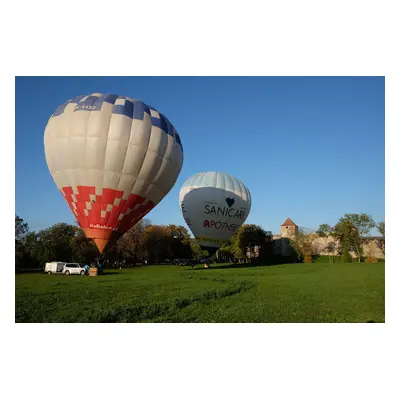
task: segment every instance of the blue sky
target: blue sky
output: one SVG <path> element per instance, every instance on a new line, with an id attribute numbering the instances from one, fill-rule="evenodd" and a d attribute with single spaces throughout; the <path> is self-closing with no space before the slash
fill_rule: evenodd
<path id="1" fill-rule="evenodd" d="M 179 209 L 178 200 L 179 191 L 185 180 L 197 172 L 208 171 L 220 171 L 236 176 L 246 184 L 252 195 L 252 207 L 247 223 L 255 223 L 275 233 L 289 215 L 298 226 L 317 228 L 320 223 L 334 224 L 346 213 L 368 213 L 377 221 L 384 220 L 385 207 L 385 150 L 384 77 L 17 77 L 16 85 L 16 213 L 27 221 L 32 231 L 42 229 L 58 222 L 75 222 L 72 213 L 53 181 L 47 167 L 44 154 L 43 135 L 48 119 L 60 104 L 77 95 L 95 93 L 114 93 L 142 100 L 158 109 L 172 122 L 181 136 L 185 157 L 181 173 L 174 187 L 164 199 L 147 217 L 155 224 L 178 224 L 186 226 Z"/>

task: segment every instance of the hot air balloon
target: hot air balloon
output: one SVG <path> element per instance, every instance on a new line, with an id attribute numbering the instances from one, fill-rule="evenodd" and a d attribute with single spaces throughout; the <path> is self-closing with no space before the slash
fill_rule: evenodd
<path id="1" fill-rule="evenodd" d="M 186 222 L 202 249 L 208 251 L 211 256 L 232 236 L 245 221 L 250 211 L 251 205 L 251 198 L 250 193 L 246 186 L 238 179 L 225 173 L 215 172 L 202 172 L 193 176 L 186 181 L 180 191 L 179 198 L 181 212 Z"/>
<path id="2" fill-rule="evenodd" d="M 49 120 L 44 133 L 44 144 L 46 160 L 52 177 L 71 209 L 86 236 L 93 239 L 101 254 L 123 234 L 140 220 L 164 198 L 174 185 L 181 170 L 183 161 L 183 151 L 180 138 L 176 130 L 166 117 L 155 109 L 138 100 L 114 94 L 93 94 L 76 97 L 59 106 Z"/>

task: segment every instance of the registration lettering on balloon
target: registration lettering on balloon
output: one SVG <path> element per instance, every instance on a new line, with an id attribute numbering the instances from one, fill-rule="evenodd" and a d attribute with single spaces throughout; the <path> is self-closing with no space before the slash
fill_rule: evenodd
<path id="1" fill-rule="evenodd" d="M 100 109 L 95 106 L 85 105 L 78 105 L 75 110 L 75 111 L 84 109 L 85 110 L 93 110 Z"/>
<path id="2" fill-rule="evenodd" d="M 100 111 L 103 104 L 98 101 L 99 97 L 94 95 L 90 95 L 83 98 L 79 101 L 75 107 L 74 112 L 77 111 L 84 110 L 93 111 L 95 110 Z"/>

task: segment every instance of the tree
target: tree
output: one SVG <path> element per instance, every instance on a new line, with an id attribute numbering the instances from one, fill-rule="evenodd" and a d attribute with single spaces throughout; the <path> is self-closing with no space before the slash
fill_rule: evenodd
<path id="1" fill-rule="evenodd" d="M 345 218 L 352 222 L 355 227 L 358 231 L 360 236 L 364 237 L 368 235 L 371 229 L 375 227 L 375 223 L 371 216 L 364 213 L 360 213 L 362 214 L 345 214 Z"/>
<path id="2" fill-rule="evenodd" d="M 20 217 L 16 215 L 15 218 L 15 240 L 19 242 L 22 242 L 29 230 L 28 224 Z"/>
<path id="3" fill-rule="evenodd" d="M 228 241 L 222 245 L 218 250 L 215 256 L 219 258 L 217 260 L 227 262 L 225 261 L 235 262 L 234 251 L 232 247 L 232 242 Z"/>
<path id="4" fill-rule="evenodd" d="M 376 223 L 376 227 L 381 235 L 382 235 L 382 240 L 377 240 L 377 244 L 379 248 L 385 256 L 385 222 L 383 221 Z"/>
<path id="5" fill-rule="evenodd" d="M 258 225 L 252 224 L 245 224 L 240 227 L 237 232 L 233 241 L 235 255 L 241 256 L 237 258 L 246 258 L 247 253 L 250 253 L 250 258 L 252 259 L 256 258 L 256 250 L 258 257 L 268 241 L 272 240 L 272 236 L 271 232 L 267 232 Z"/>
<path id="6" fill-rule="evenodd" d="M 326 250 L 329 254 L 329 260 L 331 263 L 331 256 L 332 258 L 332 263 L 334 260 L 334 252 L 336 251 L 336 247 L 337 247 L 335 242 L 331 241 L 329 242 L 328 242 L 325 248 Z"/>
<path id="7" fill-rule="evenodd" d="M 202 250 L 196 239 L 194 239 L 190 238 L 190 242 L 191 256 L 192 257 L 198 260 L 204 258 L 208 256 L 208 252 L 204 250 Z"/>
<path id="8" fill-rule="evenodd" d="M 329 249 L 332 249 L 332 245 L 330 245 L 328 250 L 328 242 L 329 238 L 332 234 L 332 229 L 329 224 L 321 224 L 316 232 L 319 238 L 320 237 L 324 239 L 324 251 L 326 251 L 330 253 L 333 253 L 334 252 Z M 331 261 L 331 254 L 330 254 L 329 259 L 330 263 Z M 329 242 L 332 243 L 334 242 Z"/>
<path id="9" fill-rule="evenodd" d="M 169 259 L 180 258 L 188 258 L 192 257 L 192 251 L 190 243 L 190 235 L 186 228 L 182 226 L 168 225 L 166 228 L 169 235 Z"/>
<path id="10" fill-rule="evenodd" d="M 58 223 L 44 230 L 38 232 L 37 239 L 37 244 L 38 248 L 37 250 L 38 260 L 42 265 L 51 261 L 60 261 L 71 262 L 73 258 L 73 244 L 72 242 L 77 234 L 77 227 L 64 223 Z"/>
<path id="11" fill-rule="evenodd" d="M 246 258 L 246 250 L 247 250 L 246 246 L 240 243 L 238 236 L 238 231 L 231 239 L 231 247 L 234 259 L 237 261 L 241 262 L 245 260 Z"/>
<path id="12" fill-rule="evenodd" d="M 71 237 L 70 243 L 71 249 L 71 262 L 85 263 L 89 264 L 97 257 L 99 253 L 97 248 L 93 240 L 86 238 L 85 234 L 81 228 L 74 227 L 75 235 Z"/>
<path id="13" fill-rule="evenodd" d="M 26 224 L 23 219 L 16 215 L 15 218 L 15 265 L 16 269 L 20 269 L 23 265 L 25 254 L 24 239 L 28 233 L 29 229 L 27 222 Z"/>
<path id="14" fill-rule="evenodd" d="M 333 232 L 333 236 L 339 243 L 339 253 L 343 262 L 351 262 L 352 260 L 350 253 L 352 251 L 356 252 L 356 243 L 361 242 L 358 231 L 354 226 L 351 221 L 345 218 L 341 218 L 334 228 Z"/>
<path id="15" fill-rule="evenodd" d="M 289 239 L 291 246 L 295 251 L 299 259 L 306 263 L 310 263 L 313 261 L 313 257 L 317 252 L 316 243 L 315 245 L 316 234 L 311 233 L 307 235 L 303 230 L 299 230 L 297 235 Z"/>
<path id="16" fill-rule="evenodd" d="M 145 219 L 140 221 L 136 224 L 122 236 L 109 252 L 108 259 L 121 261 L 123 259 L 127 262 L 131 264 L 135 264 L 138 262 L 142 262 L 146 257 L 144 245 L 144 235 L 147 228 L 151 224 L 149 220 Z"/>
<path id="17" fill-rule="evenodd" d="M 170 237 L 168 229 L 164 226 L 158 225 L 151 225 L 145 229 L 143 236 L 144 242 L 143 240 L 144 253 L 146 258 L 149 262 L 166 259 L 169 257 L 169 251 Z"/>
<path id="18" fill-rule="evenodd" d="M 24 243 L 24 268 L 39 268 L 44 265 L 42 265 L 40 259 L 41 259 L 40 254 L 40 249 L 38 245 L 38 234 L 35 232 L 30 232 L 25 236 Z"/>
<path id="19" fill-rule="evenodd" d="M 339 220 L 338 224 L 335 226 L 333 234 L 340 242 L 341 252 L 345 261 L 349 261 L 349 255 L 350 251 L 354 251 L 357 256 L 358 262 L 360 262 L 363 255 L 362 237 L 367 235 L 371 229 L 375 226 L 375 224 L 371 216 L 364 213 L 360 214 L 347 214 Z"/>
<path id="20" fill-rule="evenodd" d="M 385 222 L 383 221 L 376 223 L 376 227 L 381 235 L 384 237 L 385 235 Z"/>

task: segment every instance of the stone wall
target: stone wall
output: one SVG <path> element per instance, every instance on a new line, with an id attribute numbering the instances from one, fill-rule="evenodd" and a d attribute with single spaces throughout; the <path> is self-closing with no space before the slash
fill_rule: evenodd
<path id="1" fill-rule="evenodd" d="M 333 255 L 338 256 L 339 242 L 330 236 L 326 238 L 318 237 L 313 242 L 317 250 L 318 254 L 323 255 Z M 384 259 L 385 257 L 384 253 L 380 249 L 378 245 L 379 239 L 373 238 L 370 239 L 366 238 L 364 240 L 363 247 L 364 257 L 373 257 L 379 259 Z M 286 243 L 282 243 L 282 239 L 280 235 L 274 235 L 273 240 L 277 242 L 273 249 L 276 249 L 277 254 L 284 255 L 288 252 L 287 248 L 288 244 Z M 326 245 L 331 242 L 334 242 L 336 250 L 332 253 L 329 253 L 326 249 Z M 350 252 L 351 256 L 356 259 L 356 254 L 353 252 Z"/>

